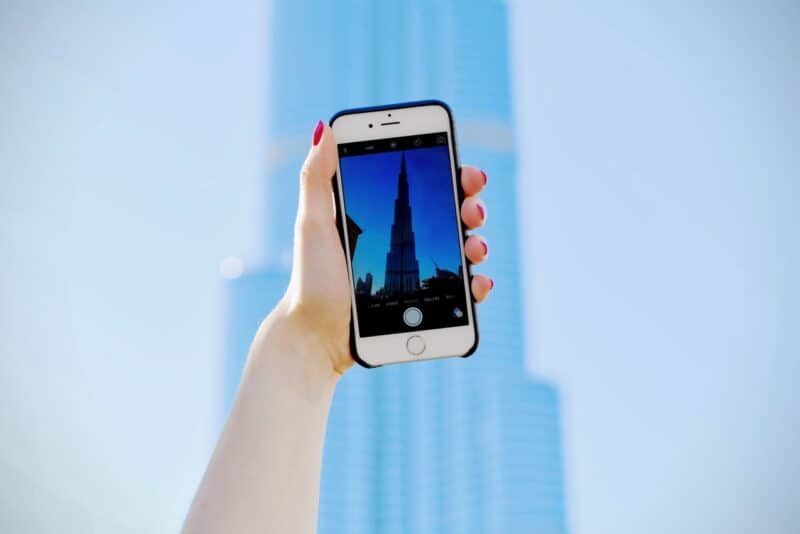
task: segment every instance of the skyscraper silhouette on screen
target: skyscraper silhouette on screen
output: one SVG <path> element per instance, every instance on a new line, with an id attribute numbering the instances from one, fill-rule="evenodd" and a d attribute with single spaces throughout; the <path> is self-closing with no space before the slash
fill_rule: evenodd
<path id="1" fill-rule="evenodd" d="M 385 284 L 385 292 L 390 295 L 395 294 L 413 293 L 419 289 L 419 268 L 416 256 L 411 207 L 409 199 L 409 187 L 406 166 L 405 152 L 401 158 L 401 165 L 398 177 L 397 194 L 394 204 L 394 217 L 391 229 L 391 242 L 386 261 Z"/>
<path id="2" fill-rule="evenodd" d="M 436 97 L 448 102 L 454 111 L 460 159 L 480 164 L 489 174 L 489 185 L 481 194 L 491 214 L 482 234 L 491 245 L 491 256 L 475 270 L 489 273 L 497 283 L 490 297 L 477 308 L 480 345 L 473 357 L 390 366 L 371 370 L 354 367 L 339 381 L 327 429 L 319 508 L 319 534 L 414 533 L 522 533 L 562 534 L 567 531 L 558 392 L 551 383 L 526 371 L 516 212 L 515 146 L 512 124 L 506 2 L 495 0 L 447 0 L 439 2 L 364 2 L 360 0 L 299 0 L 273 3 L 268 126 L 269 153 L 263 263 L 229 284 L 226 351 L 225 407 L 231 404 L 252 338 L 259 324 L 285 291 L 288 281 L 299 172 L 316 120 L 343 108 Z M 348 232 L 364 237 L 370 230 L 348 220 Z M 372 285 L 365 277 L 360 290 L 365 294 Z"/>

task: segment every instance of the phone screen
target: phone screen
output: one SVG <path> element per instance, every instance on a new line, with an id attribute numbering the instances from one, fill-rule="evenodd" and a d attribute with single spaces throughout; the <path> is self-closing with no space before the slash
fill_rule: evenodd
<path id="1" fill-rule="evenodd" d="M 448 132 L 436 133 L 342 144 L 338 147 L 350 255 L 359 334 L 363 337 L 468 325 L 468 318 L 460 240 L 460 223 L 453 187 Z"/>

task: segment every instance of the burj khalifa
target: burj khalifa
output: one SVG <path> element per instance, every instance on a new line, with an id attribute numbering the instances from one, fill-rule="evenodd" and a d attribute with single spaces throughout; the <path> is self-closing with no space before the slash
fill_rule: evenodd
<path id="1" fill-rule="evenodd" d="M 506 4 L 498 0 L 378 2 L 362 0 L 274 1 L 271 25 L 268 133 L 269 149 L 265 188 L 264 261 L 229 283 L 226 328 L 226 382 L 220 396 L 221 413 L 229 408 L 253 336 L 260 322 L 283 294 L 288 280 L 299 171 L 315 121 L 344 108 L 434 98 L 446 101 L 454 112 L 460 160 L 480 165 L 490 177 L 483 197 L 491 215 L 482 233 L 492 245 L 492 256 L 479 267 L 497 282 L 492 295 L 477 310 L 481 346 L 471 358 L 412 363 L 370 370 L 354 367 L 339 382 L 329 421 L 323 461 L 319 533 L 565 533 L 567 528 L 558 388 L 544 378 L 528 372 L 523 330 L 515 165 Z M 396 215 L 392 248 L 404 259 L 387 258 L 387 270 L 402 272 L 398 288 L 419 285 L 408 237 L 411 230 L 411 213 Z"/>
<path id="2" fill-rule="evenodd" d="M 418 290 L 420 286 L 418 262 L 416 256 L 411 207 L 409 199 L 409 186 L 406 165 L 405 152 L 401 157 L 401 165 L 398 177 L 397 196 L 394 205 L 394 218 L 391 230 L 391 244 L 386 260 L 385 284 L 384 289 L 387 294 L 401 294 L 412 293 Z"/>

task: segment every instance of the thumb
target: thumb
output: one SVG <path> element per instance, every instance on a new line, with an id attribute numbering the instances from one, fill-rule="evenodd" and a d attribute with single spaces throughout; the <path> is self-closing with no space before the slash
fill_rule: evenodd
<path id="1" fill-rule="evenodd" d="M 298 212 L 298 222 L 316 224 L 332 224 L 334 217 L 334 210 L 332 194 L 332 179 L 336 171 L 337 159 L 336 143 L 332 131 L 329 126 L 322 121 L 318 121 L 312 137 L 312 145 L 300 172 L 300 190 Z"/>

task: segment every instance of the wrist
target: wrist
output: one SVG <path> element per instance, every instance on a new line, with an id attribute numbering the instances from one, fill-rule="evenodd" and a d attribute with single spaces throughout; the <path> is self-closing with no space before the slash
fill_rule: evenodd
<path id="1" fill-rule="evenodd" d="M 315 399 L 327 393 L 332 395 L 341 374 L 334 369 L 330 355 L 331 345 L 322 339 L 281 301 L 261 324 L 251 347 L 245 372 L 261 374 L 277 386 L 299 394 L 308 399 Z"/>

